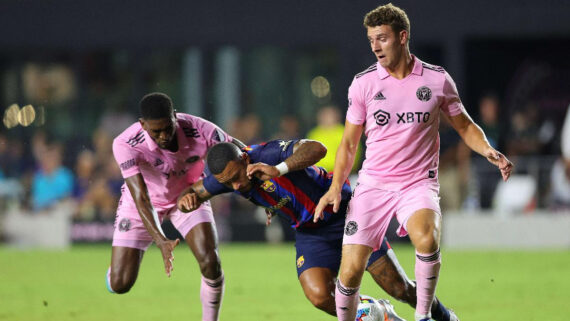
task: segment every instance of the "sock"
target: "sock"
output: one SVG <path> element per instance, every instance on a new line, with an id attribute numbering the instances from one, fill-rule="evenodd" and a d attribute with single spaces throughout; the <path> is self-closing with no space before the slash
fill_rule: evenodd
<path id="1" fill-rule="evenodd" d="M 445 306 L 436 298 L 432 304 L 431 312 L 432 314 L 432 318 L 436 321 L 450 321 L 450 316 L 449 312 Z"/>
<path id="2" fill-rule="evenodd" d="M 355 288 L 350 288 L 346 287 L 341 283 L 339 278 L 335 291 L 335 300 L 337 316 L 339 321 L 354 321 L 356 317 L 359 295 L 359 287 Z"/>
<path id="3" fill-rule="evenodd" d="M 219 317 L 219 313 L 221 306 L 225 285 L 223 272 L 217 279 L 213 280 L 208 279 L 202 276 L 201 282 L 200 297 L 202 304 L 202 315 L 203 313 L 202 321 L 217 321 Z"/>
<path id="4" fill-rule="evenodd" d="M 440 253 L 439 248 L 436 252 L 425 254 L 416 252 L 415 273 L 417 289 L 416 290 L 417 299 L 416 310 L 416 320 L 420 320 L 431 317 L 431 312 L 430 314 L 431 307 L 435 294 L 435 289 L 437 284 L 441 262 Z"/>
<path id="5" fill-rule="evenodd" d="M 111 287 L 111 282 L 110 278 L 111 268 L 109 267 L 107 272 L 106 275 L 106 280 L 105 278 L 107 290 L 111 293 L 115 293 L 115 292 Z"/>

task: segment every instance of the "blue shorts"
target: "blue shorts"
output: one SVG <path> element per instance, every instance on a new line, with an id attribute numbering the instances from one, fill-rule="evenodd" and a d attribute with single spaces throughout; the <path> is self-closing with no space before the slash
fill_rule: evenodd
<path id="1" fill-rule="evenodd" d="M 327 225 L 317 228 L 296 229 L 296 263 L 298 276 L 307 269 L 314 267 L 321 267 L 331 269 L 336 275 L 340 267 L 345 219 L 344 218 L 344 213 L 340 212 L 334 215 L 342 215 L 342 219 L 333 220 Z M 372 253 L 368 262 L 367 267 L 378 259 L 386 254 L 390 246 L 385 237 L 380 248 Z"/>

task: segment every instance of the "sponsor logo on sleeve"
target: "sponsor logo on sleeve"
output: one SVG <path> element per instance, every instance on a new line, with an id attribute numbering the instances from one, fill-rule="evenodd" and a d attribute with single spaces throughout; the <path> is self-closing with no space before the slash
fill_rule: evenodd
<path id="1" fill-rule="evenodd" d="M 135 159 L 130 159 L 120 164 L 120 167 L 122 171 L 127 170 L 131 168 L 136 165 L 136 163 Z"/>

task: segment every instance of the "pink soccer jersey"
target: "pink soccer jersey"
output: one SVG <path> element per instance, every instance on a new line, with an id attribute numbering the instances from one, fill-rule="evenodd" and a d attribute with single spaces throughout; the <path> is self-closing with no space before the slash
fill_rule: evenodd
<path id="1" fill-rule="evenodd" d="M 443 68 L 425 63 L 414 57 L 414 66 L 410 75 L 400 80 L 393 77 L 377 63 L 356 75 L 349 89 L 349 105 L 346 118 L 351 124 L 364 125 L 364 132 L 366 136 L 366 151 L 365 160 L 359 174 L 359 182 L 368 185 L 387 190 L 398 191 L 425 179 L 437 182 L 437 171 L 439 159 L 439 110 L 450 116 L 458 115 L 464 110 L 454 82 Z"/>
<path id="2" fill-rule="evenodd" d="M 205 158 L 208 148 L 220 142 L 231 142 L 231 137 L 214 124 L 202 118 L 182 113 L 176 113 L 176 133 L 179 147 L 177 152 L 161 149 L 151 138 L 138 122 L 132 125 L 113 140 L 113 152 L 124 178 L 141 173 L 147 186 L 152 204 L 159 212 L 170 208 L 175 205 L 177 198 L 183 189 L 201 178 L 205 165 Z M 135 206 L 133 199 L 125 182 L 122 187 L 121 206 Z"/>

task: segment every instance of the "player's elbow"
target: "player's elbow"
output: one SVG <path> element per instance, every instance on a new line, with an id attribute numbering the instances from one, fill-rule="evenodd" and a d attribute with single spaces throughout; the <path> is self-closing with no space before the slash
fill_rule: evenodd
<path id="1" fill-rule="evenodd" d="M 325 145 L 319 142 L 314 142 L 316 143 L 314 149 L 315 147 L 315 152 L 316 152 L 319 158 L 319 160 L 325 157 L 327 153 L 327 149 Z"/>

